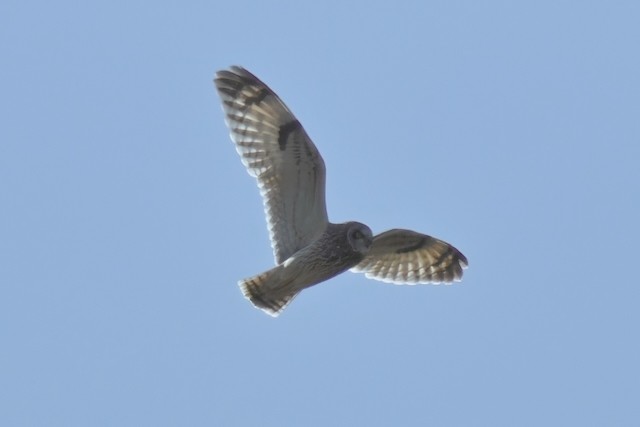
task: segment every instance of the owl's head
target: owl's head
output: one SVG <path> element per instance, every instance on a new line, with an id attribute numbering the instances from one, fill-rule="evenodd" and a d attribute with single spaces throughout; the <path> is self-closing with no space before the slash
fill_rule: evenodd
<path id="1" fill-rule="evenodd" d="M 350 222 L 348 230 L 347 235 L 349 243 L 353 250 L 363 255 L 367 253 L 371 245 L 373 240 L 373 236 L 371 231 L 369 227 L 361 223 L 355 222 Z"/>

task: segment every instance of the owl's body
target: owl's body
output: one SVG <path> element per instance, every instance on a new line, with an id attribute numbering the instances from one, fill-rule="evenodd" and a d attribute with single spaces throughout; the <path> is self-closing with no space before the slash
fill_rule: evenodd
<path id="1" fill-rule="evenodd" d="M 368 226 L 357 222 L 334 224 L 329 222 L 325 202 L 325 165 L 320 154 L 300 123 L 274 92 L 256 77 L 240 66 L 217 72 L 215 84 L 222 101 L 232 139 L 249 173 L 257 179 L 263 199 L 276 267 L 261 274 L 238 282 L 243 293 L 255 306 L 276 317 L 301 290 L 329 279 L 349 269 L 364 273 L 369 278 L 400 284 L 435 283 L 450 283 L 461 279 L 463 269 L 467 267 L 467 260 L 456 248 L 436 238 L 409 230 L 395 229 L 373 236 Z"/>
<path id="2" fill-rule="evenodd" d="M 240 282 L 240 286 L 244 295 L 256 306 L 272 315 L 276 315 L 302 290 L 327 280 L 355 266 L 362 261 L 368 251 L 372 241 L 372 235 L 370 229 L 362 224 L 354 222 L 342 224 L 328 224 L 326 229 L 319 238 L 303 248 L 274 268 L 257 276 L 246 279 Z M 358 232 L 362 234 L 355 236 L 351 235 Z"/>

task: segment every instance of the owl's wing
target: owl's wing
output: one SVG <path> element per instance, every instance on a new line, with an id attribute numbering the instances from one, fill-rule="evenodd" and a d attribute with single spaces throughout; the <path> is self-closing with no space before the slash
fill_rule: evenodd
<path id="1" fill-rule="evenodd" d="M 448 283 L 461 280 L 463 273 L 468 264 L 466 257 L 454 247 L 447 243 L 433 237 L 408 230 L 398 229 L 393 229 L 375 236 L 369 251 L 365 258 L 350 271 L 361 272 L 369 278 L 397 284 L 405 284 Z"/>
<path id="2" fill-rule="evenodd" d="M 255 76 L 241 67 L 234 66 L 229 69 L 217 72 L 214 82 L 222 101 L 226 121 L 233 141 L 249 174 L 256 177 L 263 200 L 275 260 L 278 264 L 315 239 L 323 232 L 328 222 L 325 201 L 325 167 L 323 159 L 298 120 L 274 92 Z"/>

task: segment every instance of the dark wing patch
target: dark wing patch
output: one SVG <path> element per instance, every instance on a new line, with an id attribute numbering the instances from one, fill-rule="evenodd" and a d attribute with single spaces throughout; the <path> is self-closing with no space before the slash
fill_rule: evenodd
<path id="1" fill-rule="evenodd" d="M 285 124 L 281 126 L 279 130 L 278 141 L 279 146 L 281 151 L 285 150 L 287 146 L 287 141 L 291 133 L 297 130 L 301 129 L 301 125 L 298 120 L 294 120 Z"/>

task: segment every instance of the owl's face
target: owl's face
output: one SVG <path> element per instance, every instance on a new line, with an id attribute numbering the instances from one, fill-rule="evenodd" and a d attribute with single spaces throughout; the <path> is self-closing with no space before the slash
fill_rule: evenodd
<path id="1" fill-rule="evenodd" d="M 371 231 L 369 227 L 363 224 L 356 222 L 350 224 L 348 230 L 347 235 L 349 243 L 354 251 L 364 255 L 368 252 L 373 240 L 373 236 Z"/>

